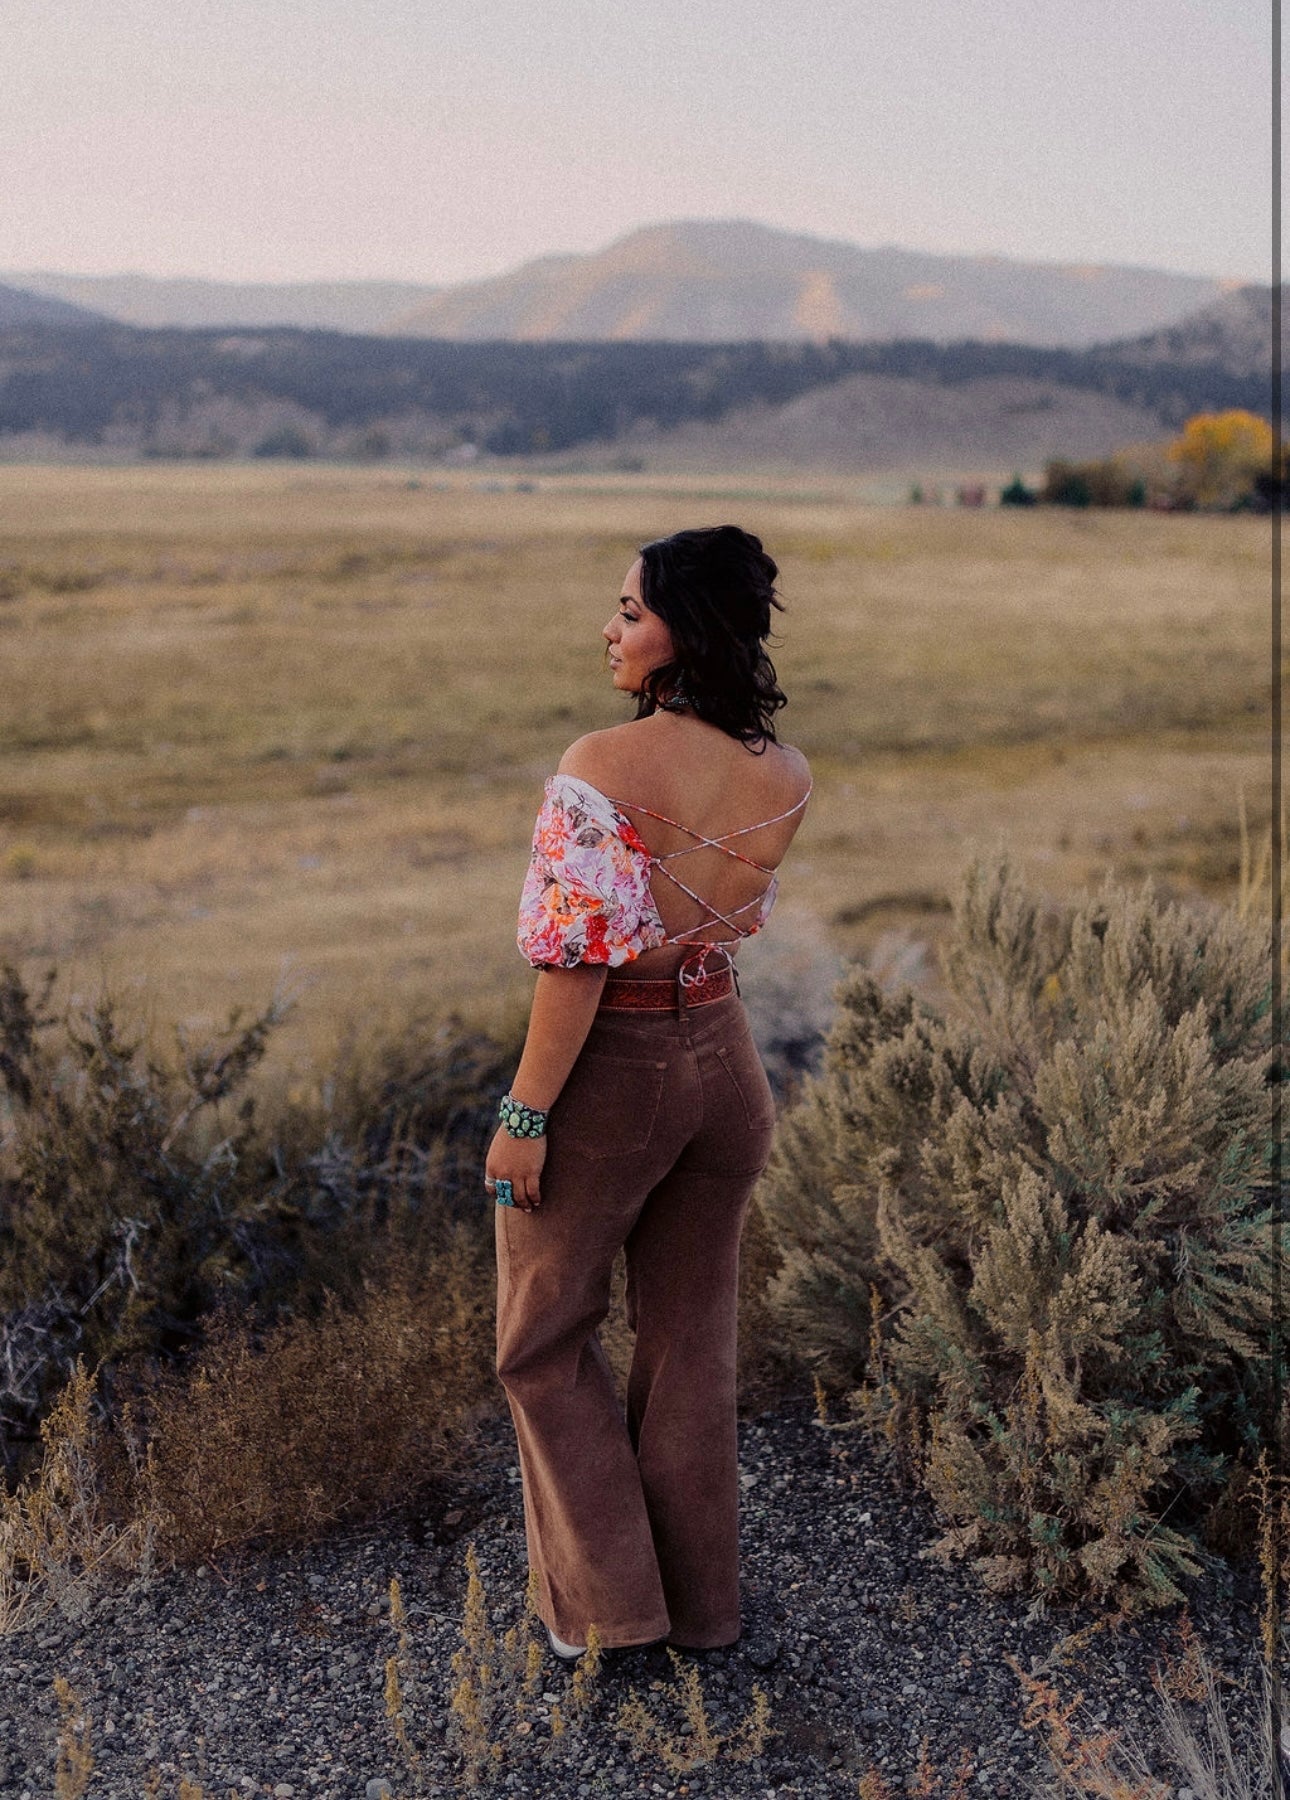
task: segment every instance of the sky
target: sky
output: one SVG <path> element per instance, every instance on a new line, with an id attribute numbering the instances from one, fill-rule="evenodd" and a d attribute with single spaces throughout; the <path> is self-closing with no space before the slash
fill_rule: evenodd
<path id="1" fill-rule="evenodd" d="M 497 273 L 538 255 L 593 250 L 641 225 L 688 218 L 743 218 L 853 243 L 1064 262 L 1137 264 L 1253 282 L 1270 280 L 1270 0 L 182 0 L 0 0 L 0 268 L 272 281 L 372 278 L 448 283 Z"/>

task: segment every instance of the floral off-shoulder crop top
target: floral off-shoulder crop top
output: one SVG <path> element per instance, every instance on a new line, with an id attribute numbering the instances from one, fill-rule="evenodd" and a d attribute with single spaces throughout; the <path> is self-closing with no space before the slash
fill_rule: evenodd
<path id="1" fill-rule="evenodd" d="M 579 777 L 557 774 L 546 781 L 544 801 L 535 824 L 531 859 L 521 895 L 517 941 L 521 952 L 535 968 L 567 968 L 582 964 L 605 964 L 612 968 L 635 960 L 643 951 L 665 945 L 711 942 L 698 936 L 715 924 L 727 926 L 733 935 L 716 942 L 729 947 L 760 930 L 771 913 L 778 885 L 774 873 L 731 847 L 728 841 L 789 817 L 806 805 L 811 790 L 783 814 L 711 839 L 643 806 L 613 800 Z M 669 862 L 705 847 L 718 849 L 770 876 L 762 895 L 727 914 L 717 910 L 668 867 Z M 706 911 L 699 923 L 668 937 L 650 889 L 651 873 L 657 869 Z M 679 828 L 697 841 L 663 856 L 653 855 L 625 814 L 630 809 Z"/>

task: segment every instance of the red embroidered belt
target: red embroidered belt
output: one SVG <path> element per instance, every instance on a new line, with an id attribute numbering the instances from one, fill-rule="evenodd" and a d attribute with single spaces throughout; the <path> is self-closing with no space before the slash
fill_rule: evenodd
<path id="1" fill-rule="evenodd" d="M 726 967 L 718 972 L 684 983 L 675 977 L 668 979 L 606 979 L 599 1007 L 611 1010 L 685 1010 L 718 1001 L 737 991 L 737 984 L 733 967 Z"/>

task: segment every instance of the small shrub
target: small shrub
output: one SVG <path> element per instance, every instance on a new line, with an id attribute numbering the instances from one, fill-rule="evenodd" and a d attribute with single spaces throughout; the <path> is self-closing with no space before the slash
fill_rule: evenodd
<path id="1" fill-rule="evenodd" d="M 948 1777 L 950 1786 L 945 1785 L 946 1777 L 934 1769 L 929 1756 L 928 1741 L 925 1736 L 921 1743 L 918 1765 L 902 1791 L 911 1800 L 968 1800 L 976 1767 L 972 1754 L 966 1747 L 961 1750 L 953 1774 Z M 896 1792 L 879 1769 L 871 1764 L 859 1778 L 857 1785 L 858 1800 L 896 1800 Z"/>
<path id="2" fill-rule="evenodd" d="M 1273 1682 L 1266 1667 L 1251 1672 L 1258 1713 L 1252 1730 L 1235 1729 L 1219 1689 L 1222 1681 L 1201 1651 L 1191 1651 L 1185 1691 L 1181 1692 L 1158 1667 L 1152 1676 L 1157 1698 L 1158 1754 L 1121 1729 L 1085 1730 L 1079 1721 L 1083 1692 L 1063 1703 L 1054 1685 L 1023 1670 L 1012 1655 L 1006 1657 L 1028 1698 L 1022 1726 L 1044 1737 L 1053 1776 L 1030 1784 L 1031 1800 L 1171 1800 L 1180 1792 L 1190 1791 L 1197 1800 L 1280 1800 L 1283 1787 L 1276 1746 Z M 1191 1718 L 1186 1707 L 1196 1707 L 1200 1718 Z"/>
<path id="3" fill-rule="evenodd" d="M 89 1717 L 78 1696 L 63 1675 L 57 1674 L 53 1682 L 60 1709 L 60 1720 L 55 1777 L 55 1792 L 59 1800 L 80 1800 L 87 1790 L 93 1771 L 92 1734 Z"/>
<path id="4" fill-rule="evenodd" d="M 316 1104 L 287 1104 L 269 1121 L 249 1088 L 271 1033 L 293 1002 L 280 991 L 249 1024 L 235 1009 L 225 1030 L 203 1044 L 176 1030 L 177 1056 L 163 1059 L 123 1022 L 118 1001 L 106 993 L 87 1017 L 56 1017 L 49 1009 L 54 969 L 38 994 L 6 963 L 0 966 L 0 1082 L 12 1125 L 0 1150 L 0 1443 L 13 1478 L 34 1446 L 38 1423 L 80 1354 L 98 1371 L 97 1405 L 105 1416 L 114 1410 L 118 1371 L 127 1364 L 163 1365 L 200 1340 L 219 1307 L 261 1330 L 280 1316 L 318 1318 L 330 1295 L 343 1307 L 363 1309 L 364 1281 L 389 1269 L 433 1266 L 465 1227 L 483 1244 L 489 1234 L 478 1173 L 516 1048 L 449 1020 L 416 1020 L 384 1042 L 358 1047 L 350 1040 Z"/>
<path id="5" fill-rule="evenodd" d="M 1040 497 L 1045 503 L 1083 508 L 1092 504 L 1092 492 L 1086 475 L 1078 466 L 1062 459 L 1052 459 L 1045 467 L 1045 483 Z"/>
<path id="6" fill-rule="evenodd" d="M 56 1605 L 70 1618 L 83 1615 L 100 1574 L 108 1568 L 133 1569 L 150 1564 L 151 1548 L 144 1523 L 138 1520 L 121 1530 L 109 1516 L 99 1477 L 100 1428 L 91 1416 L 90 1402 L 95 1380 L 78 1361 L 71 1379 L 39 1431 L 44 1449 L 39 1467 L 12 1495 L 0 1491 L 0 1635 L 43 1617 Z"/>
<path id="7" fill-rule="evenodd" d="M 406 1500 L 463 1454 L 478 1409 L 494 1404 L 491 1258 L 479 1237 L 459 1231 L 446 1249 L 422 1268 L 397 1267 L 366 1278 L 359 1299 L 344 1307 L 329 1293 L 318 1317 L 286 1317 L 260 1336 L 227 1309 L 215 1314 L 202 1346 L 177 1365 L 154 1372 L 123 1399 L 121 1425 L 104 1448 L 104 1484 L 122 1518 L 148 1521 L 158 1557 L 165 1563 L 202 1561 L 232 1547 L 315 1540 L 339 1523 Z"/>
<path id="8" fill-rule="evenodd" d="M 254 1099 L 242 1092 L 288 1002 L 280 996 L 247 1025 L 235 1010 L 224 1040 L 196 1046 L 178 1031 L 178 1062 L 162 1063 L 123 1023 L 117 1001 L 105 994 L 88 1016 L 55 1018 L 47 1011 L 54 970 L 36 998 L 8 963 L 0 966 L 0 1074 L 11 1122 L 0 1156 L 0 1443 L 13 1467 L 21 1440 L 33 1441 L 36 1422 L 80 1353 L 101 1370 L 107 1405 L 114 1361 L 133 1352 L 171 1352 L 196 1334 L 198 1317 L 230 1286 L 252 1291 L 267 1285 L 274 1260 L 274 1184 L 258 1157 Z M 62 1045 L 47 1041 L 56 1024 L 62 1024 Z"/>
<path id="9" fill-rule="evenodd" d="M 460 1645 L 451 1662 L 454 1685 L 448 1710 L 448 1735 L 459 1756 L 459 1780 L 468 1791 L 488 1784 L 502 1774 L 505 1764 L 536 1759 L 547 1765 L 573 1756 L 585 1741 L 581 1728 L 589 1722 L 600 1698 L 601 1645 L 596 1625 L 588 1626 L 586 1651 L 577 1664 L 566 1689 L 564 1702 L 551 1701 L 549 1714 L 540 1710 L 547 1655 L 536 1606 L 537 1576 L 531 1570 L 519 1621 L 499 1641 L 489 1626 L 489 1609 L 473 1542 L 466 1551 L 467 1582 Z"/>
<path id="10" fill-rule="evenodd" d="M 723 1736 L 715 1731 L 708 1715 L 699 1670 L 673 1650 L 667 1650 L 674 1674 L 670 1691 L 663 1689 L 658 1705 L 645 1701 L 635 1689 L 619 1710 L 616 1721 L 636 1760 L 657 1759 L 670 1774 L 681 1774 L 723 1760 L 741 1765 L 763 1755 L 770 1738 L 781 1734 L 772 1726 L 769 1699 L 759 1685 L 752 1688 L 750 1709 L 738 1726 Z"/>
<path id="11" fill-rule="evenodd" d="M 1202 914 L 1111 888 L 1067 914 L 1050 913 L 1003 864 L 968 868 L 942 960 L 957 1015 L 942 1020 L 909 998 L 888 1000 L 862 970 L 846 982 L 822 1073 L 787 1117 L 760 1196 L 784 1258 L 770 1300 L 806 1355 L 834 1379 L 870 1374 L 854 1400 L 859 1418 L 899 1443 L 953 1526 L 941 1549 L 970 1552 L 988 1585 L 1156 1602 L 1178 1597 L 1177 1576 L 1193 1569 L 1205 1506 L 1274 1439 L 1287 1335 L 1273 1307 L 1276 1268 L 1286 1246 L 1273 1206 L 1274 1110 L 1268 931 L 1225 910 Z"/>

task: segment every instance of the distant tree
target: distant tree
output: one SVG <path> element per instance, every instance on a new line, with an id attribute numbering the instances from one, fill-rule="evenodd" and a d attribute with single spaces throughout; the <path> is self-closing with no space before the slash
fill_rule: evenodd
<path id="1" fill-rule="evenodd" d="M 1026 507 L 1035 505 L 1038 500 L 1038 494 L 1026 486 L 1019 474 L 1015 474 L 1011 482 L 1001 490 L 998 503 L 1002 506 Z"/>
<path id="2" fill-rule="evenodd" d="M 1092 504 L 1092 492 L 1086 475 L 1080 466 L 1061 459 L 1052 459 L 1045 466 L 1045 484 L 1040 497 L 1045 503 L 1085 508 Z"/>
<path id="3" fill-rule="evenodd" d="M 1091 461 L 1082 466 L 1082 473 L 1089 486 L 1092 504 L 1096 506 L 1113 507 L 1142 505 L 1145 498 L 1145 484 L 1139 479 L 1135 479 L 1115 457 L 1100 461 Z"/>
<path id="4" fill-rule="evenodd" d="M 1142 507 L 1147 501 L 1147 485 L 1145 479 L 1120 459 L 1114 458 L 1075 463 L 1055 458 L 1047 464 L 1044 487 L 1039 497 L 1046 503 L 1080 507 Z"/>
<path id="5" fill-rule="evenodd" d="M 1266 468 L 1255 471 L 1251 504 L 1254 510 L 1264 512 L 1285 509 L 1287 497 L 1287 449 L 1283 444 L 1279 456 L 1270 461 Z"/>
<path id="6" fill-rule="evenodd" d="M 313 454 L 313 446 L 303 431 L 298 426 L 286 425 L 273 430 L 254 447 L 253 455 L 262 458 L 307 458 Z"/>
<path id="7" fill-rule="evenodd" d="M 383 460 L 392 454 L 392 443 L 389 432 L 383 428 L 374 426 L 362 433 L 357 443 L 355 451 L 356 455 L 363 460 L 374 461 Z"/>
<path id="8" fill-rule="evenodd" d="M 1190 418 L 1168 452 L 1171 461 L 1178 466 L 1181 491 L 1201 506 L 1231 508 L 1251 499 L 1257 472 L 1270 466 L 1276 441 L 1271 425 L 1257 414 L 1238 408 L 1218 413 L 1200 413 Z"/>

